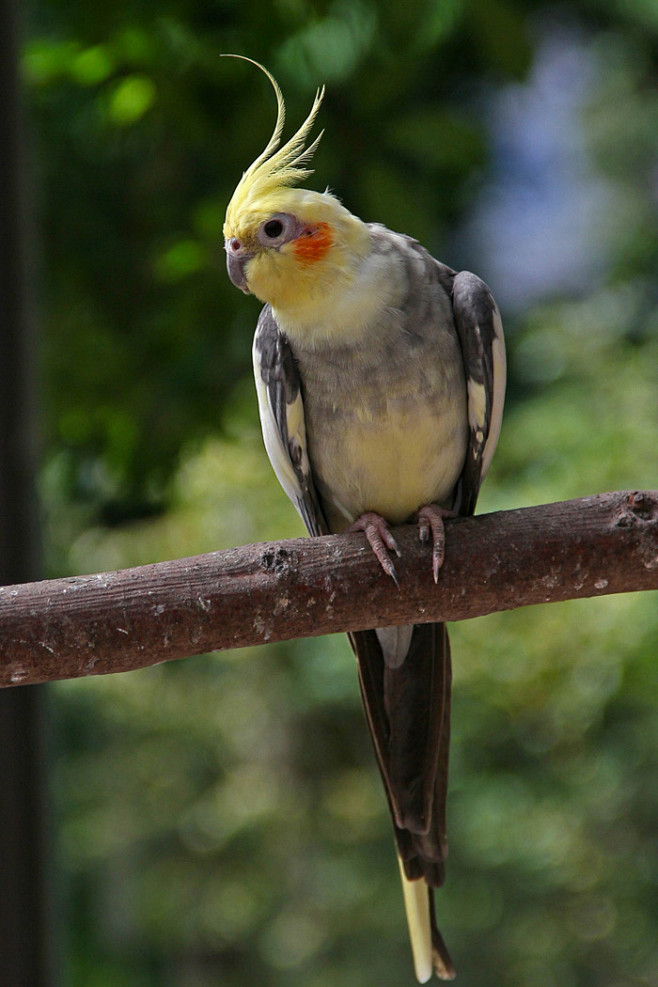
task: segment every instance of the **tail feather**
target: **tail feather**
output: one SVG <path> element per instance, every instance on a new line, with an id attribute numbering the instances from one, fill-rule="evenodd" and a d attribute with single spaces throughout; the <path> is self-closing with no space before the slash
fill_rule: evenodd
<path id="1" fill-rule="evenodd" d="M 429 887 L 427 896 L 430 913 L 430 923 L 432 931 L 432 952 L 434 969 L 439 979 L 446 980 L 453 980 L 456 976 L 456 972 L 449 953 L 442 936 L 438 928 L 435 915 L 435 908 L 433 891 Z"/>
<path id="2" fill-rule="evenodd" d="M 407 877 L 402 862 L 398 856 L 406 916 L 412 952 L 415 975 L 419 983 L 425 983 L 431 979 L 434 972 L 440 980 L 453 980 L 456 975 L 452 961 L 436 923 L 433 896 L 432 891 L 423 879 L 410 881 Z"/>
<path id="3" fill-rule="evenodd" d="M 405 909 L 412 952 L 415 975 L 419 983 L 425 983 L 431 978 L 434 968 L 432 950 L 432 929 L 427 887 L 423 879 L 410 881 L 407 877 L 401 858 L 398 856 Z"/>
<path id="4" fill-rule="evenodd" d="M 424 984 L 435 971 L 439 979 L 452 980 L 456 972 L 435 921 L 431 888 L 440 887 L 444 880 L 444 863 L 447 852 L 445 805 L 447 795 L 451 675 L 449 642 L 444 624 L 424 624 L 413 627 L 407 655 L 401 663 L 392 666 L 385 661 L 376 631 L 352 632 L 350 639 L 357 657 L 361 690 L 366 714 L 394 825 L 406 912 L 417 979 Z"/>

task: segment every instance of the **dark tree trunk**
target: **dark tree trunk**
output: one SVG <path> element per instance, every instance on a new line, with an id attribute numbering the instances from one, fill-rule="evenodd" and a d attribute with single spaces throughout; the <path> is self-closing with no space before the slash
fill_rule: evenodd
<path id="1" fill-rule="evenodd" d="M 33 396 L 33 321 L 31 317 L 26 177 L 18 75 L 18 21 L 16 0 L 0 0 L 0 289 L 0 583 L 23 582 L 39 576 L 39 529 L 34 478 L 35 418 Z M 0 983 L 19 987 L 49 987 L 53 982 L 47 902 L 42 739 L 43 687 L 24 687 L 0 693 Z"/>

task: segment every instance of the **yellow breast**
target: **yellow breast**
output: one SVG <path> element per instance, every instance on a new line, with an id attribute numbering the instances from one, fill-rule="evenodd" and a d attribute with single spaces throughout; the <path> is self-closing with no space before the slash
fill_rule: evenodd
<path id="1" fill-rule="evenodd" d="M 466 399 L 448 401 L 434 399 L 420 401 L 409 395 L 406 401 L 390 401 L 384 414 L 374 415 L 365 407 L 355 408 L 354 414 L 341 416 L 331 429 L 313 429 L 309 451 L 317 484 L 333 530 L 341 530 L 366 511 L 375 511 L 392 523 L 400 523 L 410 517 L 419 507 L 431 502 L 444 503 L 449 499 L 463 466 L 467 442 Z"/>

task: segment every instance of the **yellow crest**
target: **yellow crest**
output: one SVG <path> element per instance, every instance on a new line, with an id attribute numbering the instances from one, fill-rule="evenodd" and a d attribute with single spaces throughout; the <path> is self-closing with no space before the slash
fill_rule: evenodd
<path id="1" fill-rule="evenodd" d="M 319 110 L 325 91 L 324 86 L 317 91 L 311 110 L 303 124 L 283 147 L 279 147 L 285 119 L 285 104 L 279 85 L 269 71 L 263 65 L 243 55 L 226 55 L 247 61 L 259 68 L 268 78 L 275 92 L 277 103 L 277 119 L 272 135 L 266 147 L 244 173 L 234 192 L 228 207 L 226 217 L 226 226 L 232 226 L 240 213 L 247 210 L 259 200 L 266 199 L 281 189 L 297 185 L 313 172 L 303 165 L 311 158 L 322 136 L 323 130 L 308 147 L 303 146 Z"/>

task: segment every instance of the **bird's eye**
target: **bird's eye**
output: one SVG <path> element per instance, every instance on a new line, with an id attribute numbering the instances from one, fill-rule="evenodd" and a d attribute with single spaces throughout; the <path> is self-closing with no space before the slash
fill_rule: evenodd
<path id="1" fill-rule="evenodd" d="M 279 238 L 283 231 L 283 223 L 277 219 L 272 219 L 263 225 L 263 231 L 266 236 L 271 239 Z"/>
<path id="2" fill-rule="evenodd" d="M 264 248 L 278 250 L 300 233 L 299 223 L 293 215 L 281 212 L 272 215 L 262 222 L 258 230 L 258 240 Z"/>

